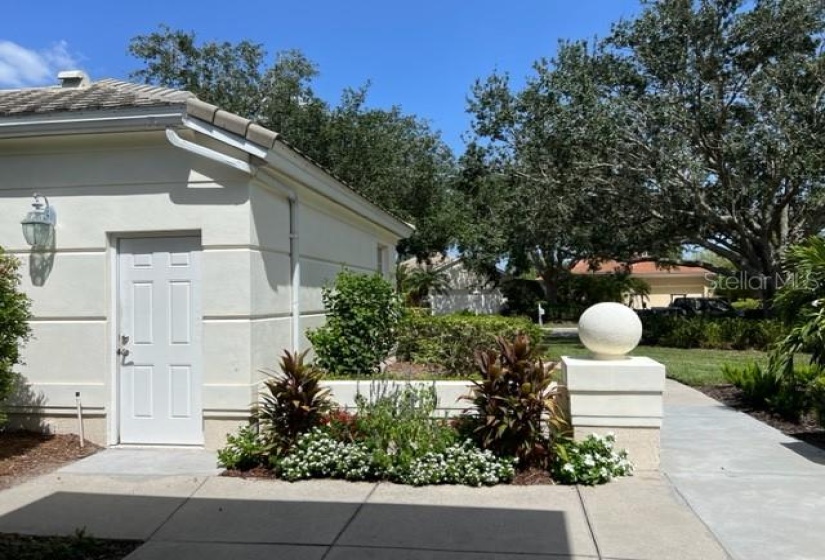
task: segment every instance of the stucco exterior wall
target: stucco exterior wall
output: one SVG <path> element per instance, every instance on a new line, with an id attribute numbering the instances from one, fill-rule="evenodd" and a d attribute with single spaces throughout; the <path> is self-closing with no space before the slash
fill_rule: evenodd
<path id="1" fill-rule="evenodd" d="M 395 240 L 386 233 L 367 221 L 351 212 L 335 206 L 321 197 L 309 195 L 302 198 L 299 221 L 300 255 L 302 284 L 300 294 L 302 348 L 310 347 L 305 335 L 307 329 L 316 328 L 324 324 L 322 288 L 333 282 L 337 274 L 345 268 L 355 272 L 370 274 L 380 272 L 389 280 L 392 275 L 392 265 L 395 261 Z M 381 249 L 381 262 L 379 262 L 379 246 Z"/>
<path id="2" fill-rule="evenodd" d="M 708 297 L 712 295 L 709 281 L 701 276 L 675 275 L 671 276 L 659 276 L 642 278 L 650 285 L 650 295 L 644 300 L 648 307 L 665 307 L 669 305 L 674 297 L 680 296 L 695 297 Z M 636 297 L 630 301 L 632 307 L 637 308 L 642 307 L 640 298 Z"/>
<path id="3" fill-rule="evenodd" d="M 205 418 L 214 410 L 225 410 L 251 401 L 250 361 L 252 334 L 249 325 L 233 321 L 252 313 L 249 243 L 250 222 L 248 178 L 243 174 L 169 146 L 162 133 L 100 135 L 0 142 L 0 215 L 10 218 L 0 221 L 0 244 L 22 261 L 23 288 L 32 299 L 33 337 L 23 352 L 26 364 L 20 368 L 46 415 L 69 414 L 75 409 L 75 391 L 80 391 L 85 411 L 94 416 L 112 411 L 116 365 L 113 340 L 117 329 L 114 290 L 116 245 L 118 237 L 188 233 L 200 235 L 203 248 L 203 401 Z M 47 196 L 57 212 L 56 244 L 52 253 L 34 255 L 24 242 L 19 222 L 28 211 L 34 191 Z M 47 275 L 36 272 L 46 261 Z"/>
<path id="4" fill-rule="evenodd" d="M 203 347 L 202 395 L 206 445 L 222 445 L 226 431 L 246 418 L 259 390 L 263 369 L 275 369 L 283 349 L 292 347 L 292 305 L 289 201 L 275 178 L 251 179 L 247 174 L 170 146 L 162 131 L 142 133 L 82 135 L 48 138 L 0 140 L 0 240 L 0 245 L 22 260 L 23 287 L 32 300 L 34 337 L 24 350 L 25 365 L 19 368 L 29 384 L 27 402 L 19 402 L 21 413 L 36 405 L 44 422 L 54 431 L 71 430 L 76 390 L 81 392 L 84 409 L 96 428 L 89 433 L 101 444 L 117 443 L 115 338 L 118 330 L 116 297 L 117 239 L 124 237 L 198 235 L 202 243 L 201 276 Z M 299 193 L 299 215 L 301 348 L 308 346 L 304 330 L 324 323 L 321 289 L 345 266 L 358 272 L 382 271 L 390 277 L 396 240 L 392 233 L 292 181 L 281 186 Z M 46 195 L 57 213 L 56 242 L 53 252 L 33 254 L 24 241 L 19 221 L 30 208 L 32 192 Z M 240 159 L 246 159 L 244 153 L 198 136 L 198 141 Z"/>

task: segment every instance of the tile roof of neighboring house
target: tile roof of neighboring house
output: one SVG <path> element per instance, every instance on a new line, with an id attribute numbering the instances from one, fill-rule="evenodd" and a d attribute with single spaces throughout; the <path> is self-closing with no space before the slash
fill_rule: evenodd
<path id="1" fill-rule="evenodd" d="M 111 79 L 104 79 L 83 87 L 63 87 L 59 86 L 6 90 L 0 90 L 0 115 L 5 116 L 51 113 L 63 111 L 79 111 L 131 107 L 184 105 L 189 98 L 195 97 L 189 92 L 154 86 L 134 84 Z"/>
<path id="2" fill-rule="evenodd" d="M 423 262 L 419 262 L 415 256 L 399 263 L 402 267 L 411 269 L 416 268 L 427 268 L 429 267 L 438 270 L 448 268 L 453 265 L 457 264 L 462 260 L 461 257 L 457 257 L 445 256 L 439 253 L 438 253 L 430 257 L 429 263 Z"/>
<path id="3" fill-rule="evenodd" d="M 656 262 L 640 262 L 630 265 L 630 271 L 632 275 L 643 276 L 672 275 L 674 274 L 688 276 L 703 276 L 710 271 L 700 267 L 695 267 L 679 266 L 668 268 L 657 268 Z M 600 274 L 605 274 L 614 272 L 622 269 L 623 265 L 616 261 L 611 260 L 603 262 L 596 270 L 590 270 L 589 265 L 586 261 L 580 261 L 570 270 L 575 274 L 585 274 L 589 273 Z"/>
<path id="4" fill-rule="evenodd" d="M 272 148 L 276 142 L 280 142 L 337 181 L 344 187 L 396 219 L 407 224 L 405 220 L 364 196 L 345 181 L 289 143 L 278 133 L 270 130 L 250 120 L 200 100 L 192 92 L 144 84 L 138 84 L 112 79 L 102 79 L 95 82 L 85 82 L 71 87 L 55 86 L 20 89 L 0 90 L 0 117 L 21 117 L 68 112 L 157 107 L 180 107 L 188 116 L 196 118 L 241 137 L 267 149 Z M 87 75 L 77 72 L 69 73 L 81 75 L 88 81 Z"/>

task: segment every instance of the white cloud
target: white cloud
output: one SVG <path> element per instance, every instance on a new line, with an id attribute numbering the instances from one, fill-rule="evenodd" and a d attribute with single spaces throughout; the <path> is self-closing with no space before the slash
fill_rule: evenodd
<path id="1" fill-rule="evenodd" d="M 58 42 L 46 49 L 38 50 L 28 49 L 10 41 L 0 40 L 0 87 L 20 87 L 55 84 L 57 80 L 57 73 L 62 70 L 78 69 L 78 63 L 75 57 L 69 52 L 67 43 L 63 41 Z"/>

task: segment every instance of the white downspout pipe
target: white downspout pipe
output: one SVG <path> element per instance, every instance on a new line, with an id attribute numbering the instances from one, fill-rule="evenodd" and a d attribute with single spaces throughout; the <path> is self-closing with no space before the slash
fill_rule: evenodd
<path id="1" fill-rule="evenodd" d="M 283 193 L 289 201 L 289 223 L 291 283 L 291 334 L 293 351 L 299 352 L 301 344 L 300 315 L 300 297 L 301 279 L 299 229 L 299 221 L 300 207 L 298 198 L 295 191 L 277 183 L 272 186 Z M 246 162 L 181 138 L 172 128 L 166 128 L 166 137 L 172 145 L 185 151 L 244 172 L 252 178 L 256 177 L 261 167 L 251 165 Z M 220 135 L 207 134 L 220 140 Z"/>

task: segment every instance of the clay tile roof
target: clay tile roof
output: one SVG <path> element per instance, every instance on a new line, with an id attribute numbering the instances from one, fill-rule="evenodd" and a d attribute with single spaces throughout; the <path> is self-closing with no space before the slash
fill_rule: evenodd
<path id="1" fill-rule="evenodd" d="M 182 106 L 194 95 L 189 92 L 154 86 L 124 82 L 112 79 L 104 79 L 95 82 L 86 87 L 64 87 L 58 86 L 22 89 L 0 90 L 0 116 L 11 116 L 60 112 L 156 106 Z"/>
<path id="2" fill-rule="evenodd" d="M 663 275 L 676 274 L 690 276 L 702 276 L 710 271 L 703 268 L 695 267 L 680 266 L 665 268 L 658 268 L 655 262 L 640 262 L 631 265 L 630 270 L 631 274 L 640 276 Z M 588 263 L 585 261 L 578 261 L 571 270 L 574 274 L 585 274 L 589 273 L 600 274 L 606 274 L 621 270 L 624 266 L 616 261 L 604 261 L 596 270 L 590 270 Z"/>

